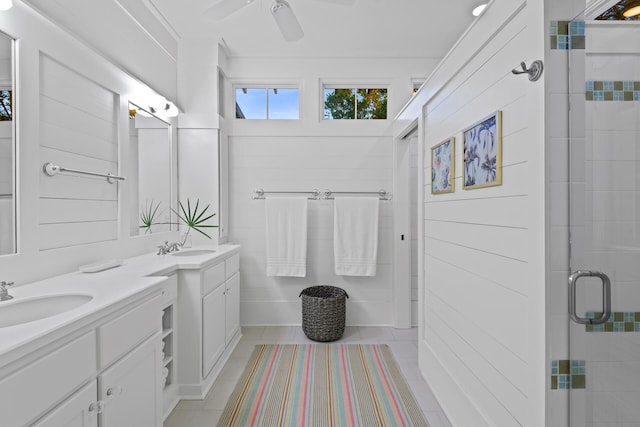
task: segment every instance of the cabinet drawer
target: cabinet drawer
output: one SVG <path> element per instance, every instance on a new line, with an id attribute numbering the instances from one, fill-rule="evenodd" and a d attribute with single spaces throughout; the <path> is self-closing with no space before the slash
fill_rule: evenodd
<path id="1" fill-rule="evenodd" d="M 98 328 L 99 367 L 101 368 L 106 366 L 114 360 L 154 333 L 161 331 L 161 318 L 162 296 L 156 296 L 113 320 Z"/>
<path id="2" fill-rule="evenodd" d="M 177 274 L 169 275 L 167 279 L 161 286 L 162 290 L 162 306 L 164 307 L 172 301 L 177 298 L 178 287 L 178 283 Z"/>
<path id="3" fill-rule="evenodd" d="M 203 272 L 203 282 L 202 295 L 206 295 L 223 283 L 225 279 L 225 262 L 220 263 L 210 268 Z"/>
<path id="4" fill-rule="evenodd" d="M 239 271 L 239 254 L 236 254 L 229 258 L 225 261 L 226 267 L 226 272 L 225 279 L 227 279 L 232 276 L 237 272 Z"/>
<path id="5" fill-rule="evenodd" d="M 96 373 L 96 333 L 92 331 L 52 352 L 40 359 L 0 381 L 0 403 L 1 425 L 6 426 L 22 426 L 54 404 L 61 398 L 69 394 Z"/>

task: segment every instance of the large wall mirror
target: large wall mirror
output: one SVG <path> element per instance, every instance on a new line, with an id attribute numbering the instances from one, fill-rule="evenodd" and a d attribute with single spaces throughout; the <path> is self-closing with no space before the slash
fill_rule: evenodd
<path id="1" fill-rule="evenodd" d="M 172 175 L 171 144 L 172 129 L 170 124 L 130 102 L 129 107 L 129 136 L 131 147 L 130 153 L 136 158 L 131 160 L 133 165 L 137 165 L 137 174 L 133 174 L 131 181 L 132 200 L 131 209 L 131 227 L 130 234 L 133 236 L 165 232 L 177 229 L 177 225 L 172 225 L 171 199 L 171 179 Z"/>
<path id="2" fill-rule="evenodd" d="M 14 67 L 13 56 L 13 48 L 14 40 L 0 32 L 0 255 L 12 254 L 16 252 L 16 213 L 15 146 L 15 94 L 13 82 Z"/>

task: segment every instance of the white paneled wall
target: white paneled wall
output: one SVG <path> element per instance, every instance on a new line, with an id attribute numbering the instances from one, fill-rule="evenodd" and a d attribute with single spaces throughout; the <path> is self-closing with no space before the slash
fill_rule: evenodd
<path id="1" fill-rule="evenodd" d="M 336 276 L 334 272 L 333 243 L 333 201 L 309 201 L 307 278 L 266 277 L 265 200 L 252 200 L 252 194 L 255 189 L 305 191 L 316 188 L 337 191 L 367 191 L 392 188 L 392 139 L 388 137 L 308 137 L 229 137 L 231 162 L 230 180 L 232 231 L 232 241 L 242 242 L 242 324 L 301 324 L 301 304 L 298 295 L 306 287 L 321 284 L 329 284 L 341 287 L 348 292 L 347 324 L 390 324 L 392 320 L 392 251 L 391 238 L 392 216 L 391 202 L 381 202 L 379 222 L 379 240 L 377 273 L 375 277 L 358 277 Z"/>
<path id="2" fill-rule="evenodd" d="M 163 240 L 174 240 L 178 235 L 168 233 L 130 238 L 131 212 L 137 209 L 130 206 L 131 181 L 108 185 L 106 179 L 67 174 L 47 178 L 42 171 L 43 162 L 52 162 L 64 167 L 90 171 L 118 173 L 128 177 L 137 172 L 137 159 L 131 156 L 128 140 L 128 102 L 141 103 L 155 94 L 150 88 L 126 73 L 66 31 L 60 28 L 22 2 L 14 2 L 13 8 L 0 14 L 0 29 L 18 40 L 16 104 L 17 150 L 16 164 L 17 200 L 17 252 L 0 257 L 1 280 L 14 281 L 19 286 L 44 278 L 76 270 L 79 265 L 116 258 L 123 258 L 151 251 Z M 130 39 L 124 46 L 114 39 L 112 47 L 129 51 Z M 175 186 L 175 166 L 169 173 Z M 114 28 L 118 28 L 118 18 L 109 23 Z M 3 228 L 0 235 L 10 234 L 12 230 Z"/>
<path id="3" fill-rule="evenodd" d="M 530 62 L 543 52 L 542 8 L 527 1 L 512 2 L 495 0 L 432 75 L 414 101 L 399 118 L 408 120 L 412 111 L 420 114 L 423 133 L 424 186 L 424 285 L 420 303 L 425 318 L 421 319 L 420 366 L 454 426 L 538 426 L 544 423 L 544 315 L 544 187 L 543 113 L 544 81 L 533 83 L 523 76 L 514 76 L 510 71 L 522 60 Z M 463 152 L 462 133 L 465 128 L 498 110 L 502 111 L 502 185 L 466 191 L 462 189 Z M 431 147 L 452 136 L 455 140 L 455 193 L 431 195 L 430 176 Z"/>
<path id="4" fill-rule="evenodd" d="M 417 134 L 409 140 L 410 172 L 410 219 L 411 241 L 410 252 L 411 250 L 411 326 L 419 326 L 419 321 L 418 316 L 419 310 L 418 306 L 419 302 L 418 275 L 418 257 L 420 256 L 418 248 L 418 191 L 423 190 L 418 188 L 418 179 L 421 169 L 419 166 L 419 147 Z"/>
<path id="5" fill-rule="evenodd" d="M 230 185 L 229 240 L 242 244 L 241 269 L 243 280 L 241 296 L 241 319 L 243 324 L 301 324 L 300 291 L 308 286 L 330 284 L 344 288 L 351 297 L 347 303 L 347 323 L 351 325 L 391 325 L 394 320 L 393 247 L 392 243 L 393 201 L 381 202 L 377 275 L 373 277 L 346 277 L 334 275 L 333 234 L 333 201 L 311 201 L 309 207 L 307 278 L 275 278 L 266 276 L 266 253 L 264 201 L 251 200 L 251 196 L 256 189 L 309 191 L 314 189 L 340 191 L 393 191 L 393 141 L 391 120 L 322 120 L 322 82 L 341 83 L 355 85 L 382 84 L 389 89 L 388 117 L 392 118 L 412 94 L 412 78 L 427 75 L 437 65 L 438 59 L 430 58 L 380 60 L 373 58 L 300 58 L 231 58 L 225 71 L 228 78 L 225 126 L 229 136 L 229 177 Z M 232 84 L 291 84 L 300 88 L 300 120 L 235 120 Z"/>
<path id="6" fill-rule="evenodd" d="M 118 100 L 115 94 L 43 54 L 40 63 L 40 80 L 41 160 L 64 167 L 100 173 L 118 174 L 118 149 L 117 124 Z M 118 239 L 118 183 L 110 184 L 103 178 L 72 174 L 63 174 L 51 177 L 41 173 L 40 212 L 40 250 Z"/>

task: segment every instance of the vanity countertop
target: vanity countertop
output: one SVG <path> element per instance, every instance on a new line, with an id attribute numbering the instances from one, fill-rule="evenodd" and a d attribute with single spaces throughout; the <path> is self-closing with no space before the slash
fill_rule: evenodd
<path id="1" fill-rule="evenodd" d="M 206 267 L 239 252 L 240 245 L 227 244 L 216 246 L 203 246 L 192 249 L 210 249 L 216 252 L 188 256 L 158 255 L 152 253 L 124 259 L 121 266 L 94 273 L 74 272 L 19 286 L 8 288 L 14 299 L 0 303 L 0 320 L 3 316 L 2 308 L 30 299 L 34 299 L 57 295 L 85 295 L 93 297 L 90 301 L 66 312 L 35 321 L 0 328 L 0 366 L 13 360 L 28 351 L 35 344 L 41 345 L 44 337 L 52 339 L 72 332 L 78 328 L 105 315 L 112 306 L 149 295 L 161 289 L 157 286 L 165 280 L 166 276 L 180 269 L 198 269 Z"/>

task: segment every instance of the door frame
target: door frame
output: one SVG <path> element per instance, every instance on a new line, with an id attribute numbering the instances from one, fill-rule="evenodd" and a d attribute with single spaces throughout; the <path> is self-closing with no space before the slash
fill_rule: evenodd
<path id="1" fill-rule="evenodd" d="M 411 168 L 409 150 L 409 142 L 413 134 L 417 136 L 418 124 L 417 119 L 395 138 L 393 142 L 393 272 L 393 307 L 394 328 L 412 328 L 411 288 L 411 236 L 411 199 L 410 172 Z"/>

